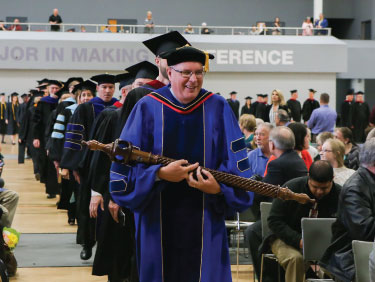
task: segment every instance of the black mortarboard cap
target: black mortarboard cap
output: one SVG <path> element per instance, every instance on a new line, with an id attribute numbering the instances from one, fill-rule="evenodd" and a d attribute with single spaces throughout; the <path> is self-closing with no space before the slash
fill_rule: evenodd
<path id="1" fill-rule="evenodd" d="M 125 70 L 135 77 L 135 79 L 140 78 L 144 78 L 155 79 L 158 75 L 159 71 L 157 66 L 147 61 L 143 61 L 139 63 L 138 63 L 127 68 Z"/>
<path id="2" fill-rule="evenodd" d="M 264 98 L 268 97 L 268 94 L 262 94 L 263 99 Z"/>
<path id="3" fill-rule="evenodd" d="M 16 92 L 14 92 L 9 95 L 12 97 L 20 95 Z"/>
<path id="4" fill-rule="evenodd" d="M 197 62 L 201 63 L 204 67 L 204 71 L 208 71 L 209 67 L 209 59 L 213 59 L 214 55 L 208 53 L 198 49 L 191 46 L 185 46 L 176 49 L 172 51 L 165 52 L 160 55 L 162 58 L 167 59 L 168 66 L 172 66 L 183 62 Z"/>
<path id="5" fill-rule="evenodd" d="M 78 81 L 76 82 L 81 83 L 84 81 L 82 77 L 71 77 L 63 84 L 66 85 L 68 88 L 69 86 L 69 84 L 74 81 Z"/>
<path id="6" fill-rule="evenodd" d="M 246 98 L 245 96 L 245 100 L 250 99 L 250 100 L 253 99 L 251 96 L 247 96 Z"/>
<path id="7" fill-rule="evenodd" d="M 129 73 L 125 73 L 117 75 L 116 79 L 119 83 L 119 90 L 120 90 L 125 86 L 129 85 L 133 83 L 135 79 L 135 76 Z"/>
<path id="8" fill-rule="evenodd" d="M 66 87 L 62 87 L 60 90 L 55 93 L 55 95 L 59 97 L 59 98 L 64 94 L 70 94 L 69 89 Z"/>
<path id="9" fill-rule="evenodd" d="M 313 89 L 307 89 L 311 92 L 316 93 L 317 91 Z"/>
<path id="10" fill-rule="evenodd" d="M 359 95 L 364 95 L 364 92 L 360 91 L 358 91 L 354 94 Z"/>
<path id="11" fill-rule="evenodd" d="M 45 92 L 44 94 L 44 91 L 38 91 L 34 93 L 33 96 L 34 97 L 40 97 L 44 96 Z"/>
<path id="12" fill-rule="evenodd" d="M 65 86 L 64 85 L 61 81 L 55 80 L 48 80 L 48 85 L 55 85 L 61 87 Z"/>
<path id="13" fill-rule="evenodd" d="M 38 92 L 40 91 L 36 89 L 30 89 L 29 92 L 32 96 L 33 95 Z"/>
<path id="14" fill-rule="evenodd" d="M 346 93 L 346 95 L 354 95 L 354 91 L 355 92 L 353 88 L 349 89 L 348 89 Z"/>
<path id="15" fill-rule="evenodd" d="M 108 83 L 109 84 L 115 84 L 116 82 L 116 77 L 115 75 L 107 74 L 99 74 L 101 75 L 96 75 L 90 78 L 94 81 L 97 82 L 97 85 Z"/>
<path id="16" fill-rule="evenodd" d="M 44 85 L 39 85 L 35 87 L 39 89 L 39 90 L 43 90 L 46 89 L 47 85 L 48 84 L 42 84 Z"/>
<path id="17" fill-rule="evenodd" d="M 41 80 L 37 80 L 38 84 L 40 85 L 44 84 L 48 84 L 49 80 L 46 78 L 45 78 Z"/>
<path id="18" fill-rule="evenodd" d="M 256 94 L 256 96 L 261 97 L 263 97 L 263 94 Z"/>
<path id="19" fill-rule="evenodd" d="M 5 93 L 0 93 L 0 96 L 5 96 Z"/>
<path id="20" fill-rule="evenodd" d="M 96 87 L 97 85 L 93 82 L 89 80 L 87 80 L 83 82 L 79 84 L 78 84 L 74 87 L 73 92 L 74 93 L 78 90 L 90 90 L 94 95 L 95 97 L 96 91 Z"/>
<path id="21" fill-rule="evenodd" d="M 159 56 L 162 53 L 187 45 L 192 45 L 177 31 L 173 31 L 168 33 L 143 41 L 143 43 L 155 56 Z"/>
<path id="22" fill-rule="evenodd" d="M 228 94 L 232 95 L 236 95 L 238 93 L 236 91 L 232 91 Z"/>
<path id="23" fill-rule="evenodd" d="M 23 94 L 19 97 L 23 98 L 29 95 L 25 93 Z"/>
<path id="24" fill-rule="evenodd" d="M 291 94 L 295 93 L 296 92 L 298 91 L 295 89 L 294 90 L 290 90 Z"/>

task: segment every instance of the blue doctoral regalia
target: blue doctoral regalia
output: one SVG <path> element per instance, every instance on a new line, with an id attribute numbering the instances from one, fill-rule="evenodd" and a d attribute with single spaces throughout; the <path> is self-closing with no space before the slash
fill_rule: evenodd
<path id="1" fill-rule="evenodd" d="M 227 238 L 224 218 L 228 212 L 243 211 L 252 204 L 253 193 L 229 187 L 220 183 L 221 191 L 220 195 L 210 195 L 188 186 L 185 180 L 178 183 L 173 183 L 157 179 L 157 172 L 161 165 L 136 164 L 129 166 L 113 162 L 111 170 L 111 178 L 110 189 L 113 200 L 119 204 L 135 212 L 138 269 L 141 282 L 160 281 L 170 282 L 223 281 L 231 281 L 231 273 Z M 144 151 L 176 159 L 185 159 L 192 163 L 199 162 L 201 166 L 238 175 L 244 177 L 249 177 L 248 171 L 249 167 L 244 140 L 235 117 L 226 100 L 219 96 L 202 89 L 196 99 L 187 105 L 182 104 L 174 98 L 170 90 L 170 86 L 166 86 L 142 98 L 134 108 L 122 132 L 120 139 L 129 141 Z"/>

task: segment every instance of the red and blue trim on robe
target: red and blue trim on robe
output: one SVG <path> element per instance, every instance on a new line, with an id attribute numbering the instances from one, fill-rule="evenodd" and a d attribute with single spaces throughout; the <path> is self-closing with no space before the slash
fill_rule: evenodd
<path id="1" fill-rule="evenodd" d="M 252 204 L 253 194 L 221 184 L 221 195 L 210 195 L 188 186 L 186 181 L 175 183 L 155 179 L 160 165 L 148 166 L 144 164 L 129 166 L 113 162 L 111 169 L 110 193 L 116 203 L 132 210 L 135 215 L 137 255 L 140 281 L 170 282 L 211 281 L 232 281 L 224 216 L 235 211 L 243 211 Z M 142 150 L 176 159 L 185 159 L 192 163 L 199 162 L 202 166 L 250 178 L 245 143 L 237 121 L 225 98 L 202 89 L 196 99 L 186 105 L 182 104 L 173 97 L 168 85 L 142 98 L 136 105 L 128 119 L 120 138 L 131 142 Z"/>

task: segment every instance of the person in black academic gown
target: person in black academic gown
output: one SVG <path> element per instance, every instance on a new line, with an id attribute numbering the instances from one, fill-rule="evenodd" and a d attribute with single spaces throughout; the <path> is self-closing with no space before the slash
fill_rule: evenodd
<path id="1" fill-rule="evenodd" d="M 314 96 L 316 92 L 314 89 L 309 89 L 309 97 L 304 103 L 302 109 L 302 114 L 304 122 L 307 123 L 314 109 L 316 109 L 320 107 L 320 105 L 318 101 L 314 99 Z"/>
<path id="2" fill-rule="evenodd" d="M 8 117 L 7 108 L 7 104 L 5 100 L 5 93 L 1 93 L 0 96 L 0 133 L 2 138 L 1 143 L 5 144 L 6 143 L 4 139 L 7 132 Z"/>
<path id="3" fill-rule="evenodd" d="M 255 117 L 258 118 L 262 119 L 263 121 L 268 122 L 269 120 L 269 114 L 268 116 L 269 111 L 268 98 L 268 94 L 260 94 L 262 99 L 262 101 L 257 104 Z"/>
<path id="4" fill-rule="evenodd" d="M 301 121 L 301 105 L 299 101 L 297 100 L 298 98 L 298 91 L 296 90 L 291 90 L 291 98 L 287 101 L 287 105 L 290 111 L 291 116 L 294 122 L 299 122 Z"/>
<path id="5" fill-rule="evenodd" d="M 37 102 L 36 101 L 41 98 L 44 94 L 44 92 L 35 89 L 31 89 L 30 92 L 30 98 L 26 105 L 26 110 L 24 115 L 22 119 L 20 119 L 19 141 L 19 150 L 18 163 L 24 163 L 24 158 L 25 146 L 29 149 L 33 164 L 33 168 L 36 180 L 40 180 L 40 175 L 38 157 L 38 153 L 39 149 L 35 148 L 33 145 L 33 132 L 32 134 L 33 127 L 32 118 L 34 114 Z"/>
<path id="6" fill-rule="evenodd" d="M 26 113 L 28 105 L 28 102 L 30 99 L 29 95 L 25 93 L 21 95 L 23 102 L 19 107 L 17 113 L 17 117 L 19 128 L 19 134 L 20 136 L 20 131 L 21 125 L 24 119 L 24 117 Z M 26 143 L 22 142 L 18 142 L 18 163 L 24 163 L 26 147 Z M 27 152 L 29 159 L 30 157 L 30 150 L 31 149 L 27 148 Z"/>
<path id="7" fill-rule="evenodd" d="M 366 137 L 365 134 L 365 130 L 369 124 L 370 110 L 368 103 L 364 101 L 364 94 L 361 90 L 356 93 L 356 98 L 355 102 L 353 106 L 353 117 L 355 117 L 353 120 L 353 130 L 354 141 L 357 143 L 361 143 L 365 142 Z"/>
<path id="8" fill-rule="evenodd" d="M 7 120 L 8 118 L 8 128 L 7 130 L 9 135 L 11 135 L 11 139 L 12 145 L 15 145 L 16 143 L 17 134 L 19 130 L 18 110 L 19 106 L 18 96 L 19 94 L 15 92 L 14 91 L 11 95 L 11 102 L 8 103 L 8 112 L 7 110 L 8 115 Z"/>
<path id="9" fill-rule="evenodd" d="M 347 92 L 345 101 L 341 104 L 341 116 L 340 114 L 341 126 L 343 127 L 347 127 L 351 129 L 353 129 L 353 107 L 354 89 L 349 89 Z"/>
<path id="10" fill-rule="evenodd" d="M 251 114 L 255 116 L 256 118 L 256 111 L 257 105 L 263 101 L 263 97 L 261 96 L 264 94 L 256 94 L 257 98 L 257 100 L 253 103 L 251 105 L 249 114 Z"/>
<path id="11" fill-rule="evenodd" d="M 59 98 L 57 94 L 63 85 L 60 81 L 54 80 L 49 80 L 48 85 L 48 90 L 49 96 L 44 96 L 38 103 L 32 118 L 33 126 L 33 146 L 38 149 L 39 161 L 40 179 L 42 183 L 45 183 L 46 188 L 47 198 L 51 199 L 56 197 L 59 192 L 59 186 L 57 180 L 57 176 L 54 165 L 48 158 L 47 153 L 46 146 L 50 137 L 50 126 L 52 113 L 56 108 L 58 104 Z"/>
<path id="12" fill-rule="evenodd" d="M 228 99 L 227 100 L 237 120 L 239 119 L 239 112 L 240 104 L 238 100 L 236 99 L 237 93 L 236 91 L 233 91 L 228 94 L 230 94 L 230 98 Z"/>
<path id="13" fill-rule="evenodd" d="M 245 102 L 246 101 L 244 106 L 242 107 L 240 116 L 242 116 L 244 114 L 251 114 L 251 107 L 252 107 L 251 103 L 252 97 L 248 96 L 245 98 Z"/>
<path id="14" fill-rule="evenodd" d="M 90 153 L 87 148 L 83 147 L 81 143 L 82 139 L 86 141 L 90 139 L 90 135 L 96 119 L 104 109 L 111 106 L 119 100 L 113 98 L 115 90 L 115 85 L 118 76 L 107 74 L 102 74 L 91 77 L 91 80 L 97 82 L 96 91 L 97 89 L 97 96 L 89 101 L 78 106 L 67 126 L 65 137 L 64 147 L 59 167 L 71 170 L 76 180 L 80 185 L 79 192 L 77 198 L 77 221 L 78 225 L 77 236 L 77 243 L 83 246 L 80 256 L 82 260 L 86 260 L 90 258 L 92 254 L 92 248 L 95 243 L 95 220 L 90 220 L 89 209 L 91 194 L 91 187 L 89 187 L 88 170 Z"/>

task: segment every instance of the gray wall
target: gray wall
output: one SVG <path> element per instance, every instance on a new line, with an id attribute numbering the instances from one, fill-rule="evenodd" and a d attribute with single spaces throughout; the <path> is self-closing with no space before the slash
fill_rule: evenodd
<path id="1" fill-rule="evenodd" d="M 374 7 L 374 0 L 362 0 L 358 1 L 355 1 L 355 3 L 353 7 L 354 20 L 350 28 L 349 33 L 348 39 L 360 39 L 361 37 L 361 22 L 363 21 L 372 20 L 372 40 L 374 37 L 375 25 L 374 18 L 375 14 Z"/>
<path id="2" fill-rule="evenodd" d="M 306 16 L 313 15 L 313 0 L 284 0 L 280 1 L 270 0 L 236 0 L 232 1 L 224 0 L 192 0 L 188 2 L 184 1 L 167 0 L 155 1 L 139 0 L 135 1 L 129 0 L 83 0 L 79 1 L 73 0 L 54 1 L 48 0 L 39 0 L 35 1 L 25 0 L 13 0 L 11 1 L 1 1 L 0 18 L 4 20 L 7 16 L 28 17 L 28 22 L 47 22 L 49 17 L 52 13 L 53 8 L 58 8 L 64 22 L 67 23 L 106 23 L 108 18 L 123 19 L 137 19 L 139 24 L 143 24 L 147 10 L 153 11 L 153 17 L 156 24 L 169 25 L 184 25 L 190 22 L 194 25 L 199 25 L 203 22 L 214 25 L 243 26 L 250 26 L 260 20 L 267 21 L 272 21 L 277 15 L 289 26 L 301 26 L 303 20 Z"/>
<path id="3" fill-rule="evenodd" d="M 352 19 L 354 16 L 354 9 L 353 11 L 354 5 L 360 1 L 350 0 L 324 0 L 323 3 L 323 12 L 326 18 L 343 19 Z"/>

